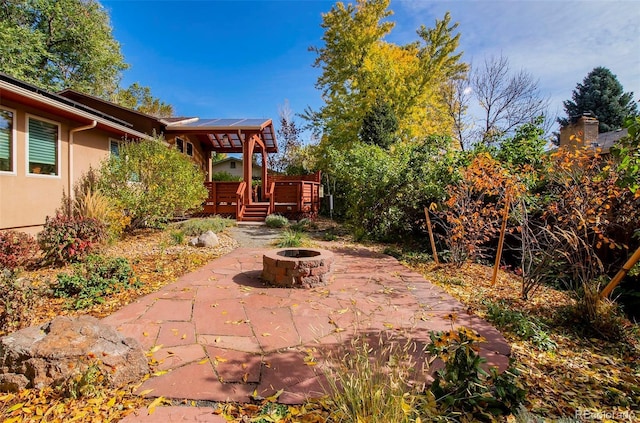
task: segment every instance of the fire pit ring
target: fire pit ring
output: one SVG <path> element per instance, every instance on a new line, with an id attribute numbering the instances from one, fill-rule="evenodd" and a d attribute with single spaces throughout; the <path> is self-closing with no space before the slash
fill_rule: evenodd
<path id="1" fill-rule="evenodd" d="M 327 250 L 306 248 L 284 248 L 286 249 L 271 250 L 263 255 L 263 264 L 262 279 L 268 283 L 277 287 L 298 288 L 312 288 L 320 286 L 325 286 L 328 284 L 333 260 L 333 253 Z"/>

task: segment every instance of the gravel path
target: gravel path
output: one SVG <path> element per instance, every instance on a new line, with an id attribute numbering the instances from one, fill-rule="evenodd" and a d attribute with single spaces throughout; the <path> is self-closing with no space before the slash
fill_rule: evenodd
<path id="1" fill-rule="evenodd" d="M 267 248 L 274 247 L 274 243 L 278 238 L 282 230 L 274 228 L 270 228 L 264 225 L 240 225 L 229 228 L 229 235 L 235 239 L 238 243 L 240 248 Z"/>

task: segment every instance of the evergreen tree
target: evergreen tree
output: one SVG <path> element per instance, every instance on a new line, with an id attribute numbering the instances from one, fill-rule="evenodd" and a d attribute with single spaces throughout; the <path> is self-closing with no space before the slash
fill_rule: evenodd
<path id="1" fill-rule="evenodd" d="M 398 120 L 392 108 L 385 102 L 377 100 L 373 107 L 364 117 L 362 127 L 359 134 L 362 141 L 368 144 L 375 145 L 388 149 L 394 142 L 396 138 L 396 133 L 398 129 Z"/>
<path id="2" fill-rule="evenodd" d="M 633 92 L 624 93 L 623 88 L 616 76 L 608 69 L 604 67 L 596 67 L 585 77 L 582 83 L 577 85 L 572 94 L 572 99 L 563 102 L 567 117 L 558 119 L 559 124 L 565 127 L 573 118 L 588 112 L 593 113 L 599 121 L 599 132 L 607 132 L 621 128 L 626 117 L 631 116 L 636 116 L 638 112 L 637 106 L 633 100 Z"/>

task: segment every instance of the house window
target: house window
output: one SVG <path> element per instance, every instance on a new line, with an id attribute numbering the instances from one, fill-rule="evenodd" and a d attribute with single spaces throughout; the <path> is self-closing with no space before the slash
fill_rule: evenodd
<path id="1" fill-rule="evenodd" d="M 176 148 L 179 152 L 184 153 L 184 141 L 180 138 L 176 138 Z"/>
<path id="2" fill-rule="evenodd" d="M 58 152 L 59 148 L 58 141 L 59 128 L 58 124 L 32 118 L 28 118 L 28 155 L 27 159 L 28 163 L 28 170 L 30 174 L 58 175 Z"/>
<path id="3" fill-rule="evenodd" d="M 187 142 L 186 145 L 186 154 L 189 156 L 193 157 L 193 144 L 189 142 Z"/>
<path id="4" fill-rule="evenodd" d="M 14 118 L 15 116 L 13 112 L 5 109 L 0 109 L 0 172 L 14 172 L 14 149 L 13 151 L 14 143 Z"/>
<path id="5" fill-rule="evenodd" d="M 235 169 L 236 167 L 236 162 L 232 161 L 231 163 L 230 161 L 230 167 L 231 169 Z"/>
<path id="6" fill-rule="evenodd" d="M 119 158 L 120 156 L 120 147 L 121 143 L 119 141 L 113 140 L 109 140 L 109 148 L 110 154 L 111 156 Z"/>

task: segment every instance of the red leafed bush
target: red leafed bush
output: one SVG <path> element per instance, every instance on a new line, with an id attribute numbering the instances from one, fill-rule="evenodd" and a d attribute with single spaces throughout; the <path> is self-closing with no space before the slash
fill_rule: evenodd
<path id="1" fill-rule="evenodd" d="M 97 220 L 91 218 L 73 217 L 58 215 L 55 218 L 47 217 L 43 230 L 38 235 L 38 242 L 43 252 L 45 261 L 51 263 L 66 263 L 83 260 L 98 245 L 106 239 L 106 229 L 104 224 Z"/>
<path id="2" fill-rule="evenodd" d="M 0 232 L 0 268 L 5 268 L 11 270 L 27 266 L 33 259 L 38 248 L 35 239 L 31 236 L 25 233 L 10 230 Z"/>

